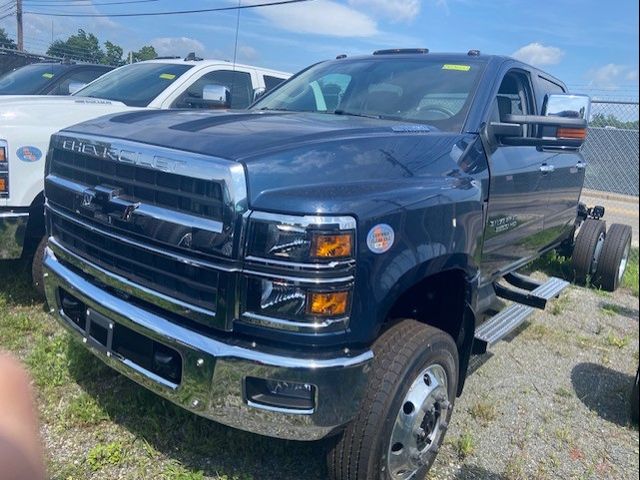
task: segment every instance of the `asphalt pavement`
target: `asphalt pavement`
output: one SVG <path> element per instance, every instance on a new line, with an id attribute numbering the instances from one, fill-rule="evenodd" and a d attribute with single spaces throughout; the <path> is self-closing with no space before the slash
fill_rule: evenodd
<path id="1" fill-rule="evenodd" d="M 639 198 L 635 196 L 630 196 L 614 194 L 592 190 L 584 190 L 581 199 L 588 207 L 592 207 L 596 205 L 601 205 L 605 207 L 605 214 L 604 218 L 609 226 L 614 223 L 620 223 L 630 225 L 633 230 L 632 244 L 637 247 L 639 246 Z"/>

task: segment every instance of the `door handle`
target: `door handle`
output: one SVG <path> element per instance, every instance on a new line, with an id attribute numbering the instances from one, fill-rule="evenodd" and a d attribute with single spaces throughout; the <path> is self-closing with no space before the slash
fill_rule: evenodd
<path id="1" fill-rule="evenodd" d="M 582 170 L 586 169 L 587 165 L 587 163 L 582 161 L 579 161 L 575 166 L 576 169 Z"/>
<path id="2" fill-rule="evenodd" d="M 540 171 L 543 173 L 550 173 L 555 171 L 555 167 L 552 165 L 550 165 L 544 164 L 540 166 Z"/>

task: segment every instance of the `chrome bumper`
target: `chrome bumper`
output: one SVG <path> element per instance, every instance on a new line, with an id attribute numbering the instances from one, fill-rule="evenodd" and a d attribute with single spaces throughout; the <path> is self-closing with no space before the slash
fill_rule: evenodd
<path id="1" fill-rule="evenodd" d="M 13 259 L 21 257 L 23 250 L 24 238 L 29 216 L 28 212 L 0 211 L 0 259 Z"/>
<path id="2" fill-rule="evenodd" d="M 111 294 L 95 285 L 59 262 L 51 250 L 47 249 L 44 260 L 46 296 L 53 314 L 72 334 L 107 364 L 142 385 L 182 407 L 197 414 L 232 427 L 268 436 L 296 440 L 318 440 L 337 430 L 355 416 L 366 386 L 373 354 L 369 351 L 355 355 L 345 354 L 331 358 L 319 358 L 283 355 L 282 351 L 273 353 L 261 351 L 251 346 L 234 345 L 217 340 L 180 326 Z M 178 351 L 182 359 L 182 379 L 179 385 L 173 384 L 129 360 L 93 347 L 84 334 L 62 311 L 59 294 L 61 288 L 83 302 L 90 309 L 119 324 Z M 307 411 L 296 411 L 253 404 L 246 399 L 243 385 L 247 376 L 273 380 L 306 383 L 316 386 L 315 408 Z"/>

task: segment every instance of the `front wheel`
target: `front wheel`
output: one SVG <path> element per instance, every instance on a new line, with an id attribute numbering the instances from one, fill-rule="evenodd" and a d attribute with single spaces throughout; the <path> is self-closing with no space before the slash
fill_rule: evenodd
<path id="1" fill-rule="evenodd" d="M 44 254 L 47 244 L 47 238 L 45 235 L 39 242 L 34 254 L 31 265 L 31 269 L 32 285 L 40 298 L 44 299 L 45 295 L 44 282 L 44 276 L 43 264 Z"/>
<path id="2" fill-rule="evenodd" d="M 369 384 L 359 412 L 330 450 L 327 459 L 330 477 L 334 480 L 407 480 L 425 475 L 433 463 L 444 438 L 452 412 L 458 381 L 458 354 L 456 346 L 450 335 L 436 328 L 411 320 L 402 320 L 384 333 L 375 343 L 373 347 L 375 357 Z"/>

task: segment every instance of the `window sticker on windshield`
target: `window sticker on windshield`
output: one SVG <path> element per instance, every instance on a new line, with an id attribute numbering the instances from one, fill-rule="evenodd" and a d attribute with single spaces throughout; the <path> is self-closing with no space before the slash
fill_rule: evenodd
<path id="1" fill-rule="evenodd" d="M 46 73 L 42 74 L 42 76 L 43 78 L 50 79 L 54 77 L 54 74 L 52 73 Z"/>
<path id="2" fill-rule="evenodd" d="M 159 78 L 166 80 L 172 80 L 176 78 L 176 75 L 174 74 L 163 73 L 165 74 L 160 74 Z"/>
<path id="3" fill-rule="evenodd" d="M 471 67 L 470 65 L 445 64 L 444 64 L 442 68 L 444 70 L 470 71 Z"/>

